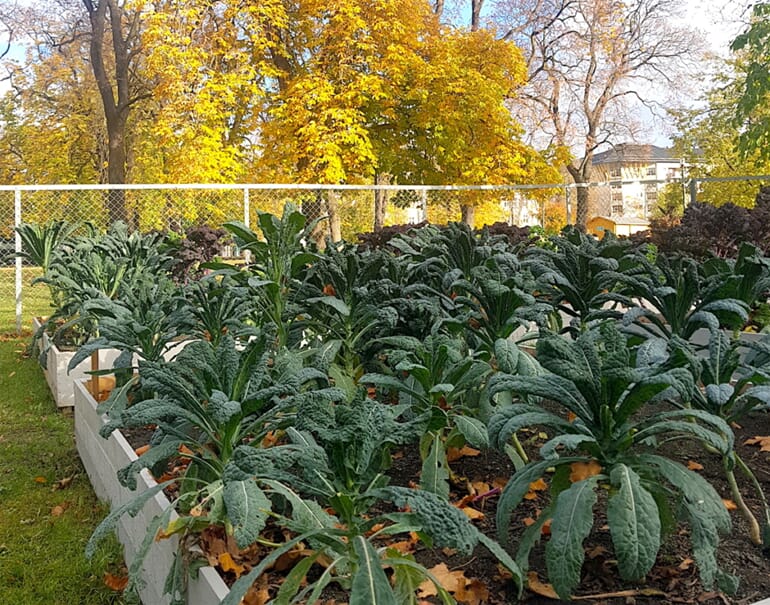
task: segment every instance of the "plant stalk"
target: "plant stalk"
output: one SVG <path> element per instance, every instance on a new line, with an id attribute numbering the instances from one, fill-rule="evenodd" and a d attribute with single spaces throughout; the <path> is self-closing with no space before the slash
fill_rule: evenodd
<path id="1" fill-rule="evenodd" d="M 756 518 L 746 504 L 740 492 L 733 470 L 729 469 L 727 463 L 726 457 L 723 461 L 724 463 L 725 473 L 733 500 L 736 504 L 741 514 L 749 525 L 749 536 L 753 544 L 758 545 L 762 545 L 761 532 L 761 528 Z"/>

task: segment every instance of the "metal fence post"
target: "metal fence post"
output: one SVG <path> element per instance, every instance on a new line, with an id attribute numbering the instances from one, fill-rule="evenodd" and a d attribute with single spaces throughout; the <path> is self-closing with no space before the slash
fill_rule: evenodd
<path id="1" fill-rule="evenodd" d="M 15 302 L 16 328 L 17 334 L 21 334 L 22 328 L 22 259 L 20 255 L 22 248 L 22 242 L 21 237 L 17 229 L 21 224 L 22 219 L 21 190 L 17 188 L 14 192 L 14 214 L 15 236 L 15 251 L 16 255 L 15 264 Z"/>

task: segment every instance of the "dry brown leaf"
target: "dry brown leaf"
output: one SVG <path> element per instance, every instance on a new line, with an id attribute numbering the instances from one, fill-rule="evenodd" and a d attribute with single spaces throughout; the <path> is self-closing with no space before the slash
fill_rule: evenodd
<path id="1" fill-rule="evenodd" d="M 445 590 L 451 593 L 457 592 L 460 588 L 464 588 L 468 581 L 462 570 L 450 571 L 445 563 L 441 563 L 428 570 L 432 574 Z M 418 598 L 425 598 L 438 595 L 436 587 L 430 579 L 427 579 L 418 586 Z"/>
<path id="2" fill-rule="evenodd" d="M 529 500 L 535 500 L 538 496 L 537 492 L 546 490 L 549 487 L 543 478 L 540 478 L 535 481 L 529 484 L 529 491 L 524 495 L 524 499 Z"/>
<path id="3" fill-rule="evenodd" d="M 537 521 L 531 517 L 527 517 L 522 520 L 522 521 L 524 525 L 528 527 L 532 525 Z"/>
<path id="4" fill-rule="evenodd" d="M 140 456 L 147 452 L 150 448 L 150 444 L 147 444 L 134 449 L 137 456 Z"/>
<path id="5" fill-rule="evenodd" d="M 469 605 L 480 605 L 484 603 L 488 603 L 490 594 L 488 589 L 485 584 L 478 579 L 474 578 L 469 581 L 466 585 L 459 588 L 454 595 L 458 603 L 463 603 Z"/>
<path id="6" fill-rule="evenodd" d="M 683 560 L 678 567 L 678 569 L 683 571 L 686 570 L 690 569 L 690 567 L 694 564 L 694 560 L 688 557 Z"/>
<path id="7" fill-rule="evenodd" d="M 695 471 L 699 471 L 704 469 L 703 465 L 695 461 L 691 460 L 690 459 L 687 463 L 687 469 Z"/>
<path id="8" fill-rule="evenodd" d="M 243 572 L 245 568 L 241 565 L 237 564 L 234 560 L 232 556 L 229 552 L 222 552 L 217 558 L 220 568 L 225 572 L 233 572 L 238 578 Z"/>
<path id="9" fill-rule="evenodd" d="M 571 472 L 569 478 L 572 483 L 578 482 L 601 473 L 602 469 L 601 465 L 594 460 L 587 462 L 573 462 L 570 466 Z"/>
<path id="10" fill-rule="evenodd" d="M 528 574 L 528 580 L 527 589 L 540 596 L 556 600 L 560 599 L 559 598 L 551 584 L 541 582 L 536 572 L 530 571 Z"/>
<path id="11" fill-rule="evenodd" d="M 65 511 L 67 507 L 66 503 L 65 505 L 60 505 L 54 506 L 51 510 L 50 514 L 54 517 L 58 517 L 62 515 Z"/>
<path id="12" fill-rule="evenodd" d="M 43 484 L 47 483 L 47 479 L 45 477 L 41 476 L 37 476 L 34 480 L 36 483 Z"/>
<path id="13" fill-rule="evenodd" d="M 461 509 L 465 514 L 467 516 L 472 520 L 483 518 L 486 517 L 484 513 L 475 509 L 471 507 L 466 506 L 461 508 Z"/>
<path id="14" fill-rule="evenodd" d="M 489 483 L 482 481 L 472 481 L 474 482 L 469 482 L 468 487 L 469 494 L 473 496 L 489 493 L 492 489 Z"/>
<path id="15" fill-rule="evenodd" d="M 392 549 L 402 554 L 409 554 L 413 551 L 415 547 L 415 543 L 411 541 L 407 540 L 403 540 L 388 544 L 387 547 L 388 549 Z"/>
<path id="16" fill-rule="evenodd" d="M 551 527 L 552 519 L 549 519 L 544 522 L 541 532 L 542 535 L 546 535 L 547 536 L 551 534 Z"/>
<path id="17" fill-rule="evenodd" d="M 574 413 L 568 410 L 567 417 L 568 422 L 572 423 L 573 422 L 577 419 L 577 415 Z"/>
<path id="18" fill-rule="evenodd" d="M 300 548 L 296 548 L 285 553 L 278 558 L 273 566 L 276 571 L 283 572 L 293 567 L 299 560 L 304 558 L 313 554 L 314 551 L 305 548 L 302 544 Z"/>
<path id="19" fill-rule="evenodd" d="M 755 437 L 748 439 L 743 443 L 746 445 L 759 445 L 762 452 L 770 452 L 770 436 L 755 436 Z"/>
<path id="20" fill-rule="evenodd" d="M 723 503 L 725 507 L 728 511 L 733 511 L 738 509 L 738 507 L 735 502 L 729 499 L 722 499 Z"/>
<path id="21" fill-rule="evenodd" d="M 270 601 L 271 597 L 269 591 L 268 579 L 266 575 L 262 575 L 257 580 L 249 589 L 242 601 L 242 605 L 265 605 Z"/>
<path id="22" fill-rule="evenodd" d="M 472 448 L 466 445 L 461 448 L 448 448 L 446 453 L 447 461 L 451 463 L 464 457 L 475 457 L 480 455 L 480 451 L 474 448 Z"/>
<path id="23" fill-rule="evenodd" d="M 128 581 L 128 577 L 124 575 L 116 575 L 109 573 L 105 573 L 103 577 L 103 581 L 106 586 L 112 590 L 117 591 L 123 591 L 127 585 Z"/>
<path id="24" fill-rule="evenodd" d="M 52 486 L 52 491 L 62 490 L 68 488 L 71 484 L 75 477 L 73 474 L 72 476 L 61 479 L 55 482 Z"/>
<path id="25" fill-rule="evenodd" d="M 492 485 L 493 488 L 497 488 L 504 489 L 507 484 L 509 480 L 509 477 L 497 477 L 493 480 Z"/>

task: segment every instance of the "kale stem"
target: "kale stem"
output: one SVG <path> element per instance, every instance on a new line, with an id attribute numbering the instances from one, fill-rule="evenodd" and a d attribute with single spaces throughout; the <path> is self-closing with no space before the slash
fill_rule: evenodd
<path id="1" fill-rule="evenodd" d="M 724 458 L 725 475 L 729 485 L 732 497 L 742 515 L 749 525 L 749 536 L 753 544 L 758 545 L 762 544 L 760 527 L 756 518 L 746 504 L 740 492 L 733 470 L 728 468 L 728 459 Z"/>
<path id="2" fill-rule="evenodd" d="M 755 475 L 738 454 L 736 452 L 734 456 L 738 466 L 746 477 L 747 477 L 754 487 L 756 492 L 762 503 L 765 520 L 766 524 L 770 525 L 770 510 L 763 490 Z"/>

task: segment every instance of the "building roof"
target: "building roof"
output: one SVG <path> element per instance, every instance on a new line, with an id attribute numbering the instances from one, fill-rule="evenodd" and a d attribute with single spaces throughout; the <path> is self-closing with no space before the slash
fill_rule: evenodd
<path id="1" fill-rule="evenodd" d="M 678 162 L 679 158 L 675 156 L 673 148 L 669 148 L 652 145 L 647 145 L 624 143 L 615 146 L 608 150 L 595 154 L 592 159 L 593 165 L 611 164 L 663 162 Z"/>
<path id="2" fill-rule="evenodd" d="M 630 225 L 649 226 L 649 221 L 645 219 L 637 217 L 629 216 L 621 216 L 613 217 L 601 216 L 597 216 L 592 219 L 602 219 L 613 223 L 616 225 Z"/>

